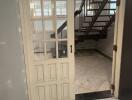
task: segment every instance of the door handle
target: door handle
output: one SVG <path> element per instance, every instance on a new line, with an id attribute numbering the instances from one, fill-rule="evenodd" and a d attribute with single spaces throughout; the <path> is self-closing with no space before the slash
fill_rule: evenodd
<path id="1" fill-rule="evenodd" d="M 70 45 L 70 52 L 72 53 L 73 52 L 72 47 L 72 45 Z"/>

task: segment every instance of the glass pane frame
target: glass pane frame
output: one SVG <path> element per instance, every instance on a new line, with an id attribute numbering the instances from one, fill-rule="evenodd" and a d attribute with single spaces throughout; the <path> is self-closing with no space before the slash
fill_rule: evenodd
<path id="1" fill-rule="evenodd" d="M 110 9 L 116 9 L 117 7 L 116 3 L 110 3 L 109 5 Z M 114 15 L 116 12 L 116 10 L 110 10 L 109 13 L 110 15 Z M 110 2 L 116 2 L 118 0 L 110 0 Z"/>
<path id="2" fill-rule="evenodd" d="M 45 43 L 46 47 L 45 51 L 46 50 L 45 54 L 46 52 L 45 58 L 46 60 L 51 59 L 57 59 L 57 45 L 56 41 L 46 41 Z"/>
<path id="3" fill-rule="evenodd" d="M 41 0 L 30 0 L 30 13 L 32 17 L 38 17 L 42 16 L 42 12 L 41 14 L 42 11 L 41 6 L 42 8 L 41 4 Z"/>
<path id="4" fill-rule="evenodd" d="M 66 36 L 62 38 L 63 37 L 59 37 L 60 33 L 57 33 L 59 27 L 66 21 L 67 21 L 68 15 L 68 9 L 67 4 L 68 6 L 68 2 L 67 0 L 63 1 L 66 2 L 66 13 L 61 13 L 63 14 L 57 15 L 56 1 L 57 2 L 59 1 L 55 0 L 51 0 L 51 5 L 52 3 L 50 11 L 51 14 L 47 14 L 46 16 L 44 9 L 45 11 L 44 6 L 44 2 L 49 0 L 31 0 L 31 6 L 30 4 L 31 12 L 31 22 L 35 22 L 36 20 L 37 26 L 36 24 L 32 25 L 33 33 L 34 35 L 34 33 L 39 34 L 44 34 L 39 38 L 43 38 L 37 41 L 38 42 L 42 41 L 40 42 L 43 44 L 43 50 L 40 49 L 42 48 L 39 44 L 38 45 L 37 47 L 41 47 L 41 48 L 35 49 L 37 48 L 33 48 L 34 50 L 33 49 L 34 55 L 34 59 L 36 56 L 35 52 L 36 54 L 37 52 L 37 56 L 38 54 L 40 59 L 37 60 L 54 59 L 68 58 L 68 53 L 69 55 L 68 51 L 68 27 L 66 27 L 62 30 L 63 34 L 65 32 L 66 34 Z M 41 10 L 41 14 L 36 15 L 33 13 L 32 15 L 32 11 L 33 7 L 32 1 L 35 1 L 40 2 L 40 7 L 38 7 L 39 11 L 38 9 L 39 14 Z M 66 51 L 64 49 L 61 53 L 65 54 L 65 52 L 67 52 L 67 55 L 65 56 L 61 56 L 60 58 L 59 50 L 61 46 L 64 47 L 64 45 L 59 46 L 61 42 L 65 42 L 63 41 L 67 42 L 67 47 L 66 45 L 67 49 Z M 51 45 L 50 44 L 54 43 L 55 47 L 55 50 L 52 49 L 54 48 L 49 48 L 52 50 L 47 49 L 47 45 Z M 62 22 L 58 28 L 57 24 L 57 20 L 61 20 Z M 47 55 L 50 55 L 48 59 Z M 41 26 L 38 24 L 41 23 Z M 48 33 L 48 37 L 47 39 L 47 35 Z M 51 27 L 51 22 L 52 24 L 52 25 Z M 47 21 L 52 21 L 50 22 Z M 32 36 L 35 37 L 37 36 Z M 51 52 L 53 53 L 48 53 Z M 66 32 L 64 31 L 66 30 Z M 50 26 L 47 26 L 48 25 Z M 34 45 L 34 42 L 33 43 Z"/>
<path id="5" fill-rule="evenodd" d="M 68 28 L 67 23 L 66 23 L 66 27 L 63 28 L 59 34 L 58 32 L 57 35 L 57 53 L 58 59 L 68 58 L 69 57 L 68 53 L 69 55 L 68 50 Z M 64 26 L 65 21 L 66 22 L 68 22 L 67 18 L 68 20 L 68 0 L 61 1 L 60 0 L 56 0 L 56 6 L 57 4 L 59 8 L 59 5 L 61 5 L 59 10 L 58 9 L 57 7 L 56 10 L 56 25 L 57 33 L 58 31 L 58 30 L 63 24 Z M 66 50 L 67 48 L 66 52 L 63 47 L 65 46 L 60 44 L 60 43 L 64 44 L 62 43 L 66 42 Z M 57 9 L 59 11 L 61 11 L 59 13 L 61 14 L 58 14 Z M 67 55 L 66 56 L 63 54 L 67 53 Z M 63 9 L 61 9 L 62 6 Z M 62 11 L 65 10 L 65 12 Z M 60 3 L 58 2 L 60 1 Z M 63 50 L 60 50 L 61 49 Z M 60 55 L 61 54 L 63 55 Z"/>
<path id="6" fill-rule="evenodd" d="M 68 41 L 66 40 L 62 40 L 58 41 L 58 58 L 67 58 L 68 56 L 68 50 L 69 52 L 68 47 Z"/>

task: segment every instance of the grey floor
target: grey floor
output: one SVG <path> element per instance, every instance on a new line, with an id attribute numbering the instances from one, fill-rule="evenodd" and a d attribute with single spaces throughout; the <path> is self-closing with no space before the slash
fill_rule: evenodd
<path id="1" fill-rule="evenodd" d="M 108 59 L 98 53 L 94 51 L 80 51 L 78 52 L 77 52 L 75 61 L 76 69 L 75 67 L 76 71 L 76 94 L 86 93 L 91 92 L 99 91 L 110 90 L 110 85 L 112 69 L 112 62 Z"/>

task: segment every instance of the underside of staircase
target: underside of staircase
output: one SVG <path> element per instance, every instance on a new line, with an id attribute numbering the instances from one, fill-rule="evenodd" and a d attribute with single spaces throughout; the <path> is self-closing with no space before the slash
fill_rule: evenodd
<path id="1" fill-rule="evenodd" d="M 79 29 L 75 29 L 75 37 L 76 37 L 75 39 L 76 43 L 85 41 L 86 40 L 90 39 L 97 40 L 102 39 L 106 39 L 107 37 L 109 27 L 112 25 L 115 20 L 115 15 L 116 9 L 114 9 L 110 8 L 111 3 L 112 4 L 116 4 L 116 1 L 102 0 L 83 0 L 84 5 L 81 12 L 81 13 L 83 13 L 78 15 L 79 19 Z"/>
<path id="2" fill-rule="evenodd" d="M 75 24 L 79 24 L 79 28 L 75 29 L 75 42 L 76 44 L 80 42 L 82 42 L 86 40 L 92 39 L 93 40 L 106 39 L 107 37 L 109 27 L 112 25 L 115 20 L 115 18 L 116 8 L 112 9 L 110 5 L 112 4 L 116 4 L 116 0 L 82 0 L 81 3 L 80 7 L 79 9 L 75 11 L 74 16 L 76 20 L 77 18 L 77 23 L 75 20 Z M 61 33 L 61 35 L 63 30 L 67 25 L 67 21 L 66 21 L 58 28 L 57 32 L 58 34 Z"/>

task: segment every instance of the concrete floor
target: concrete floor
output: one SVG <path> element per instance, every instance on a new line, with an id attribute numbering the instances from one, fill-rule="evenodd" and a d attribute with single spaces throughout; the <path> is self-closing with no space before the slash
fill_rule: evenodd
<path id="1" fill-rule="evenodd" d="M 112 69 L 112 62 L 108 59 L 98 53 L 94 51 L 79 51 L 81 52 L 77 52 L 75 62 L 76 66 L 75 70 L 76 68 L 76 94 L 86 93 L 91 92 L 102 91 L 106 90 L 110 90 L 110 85 Z"/>

